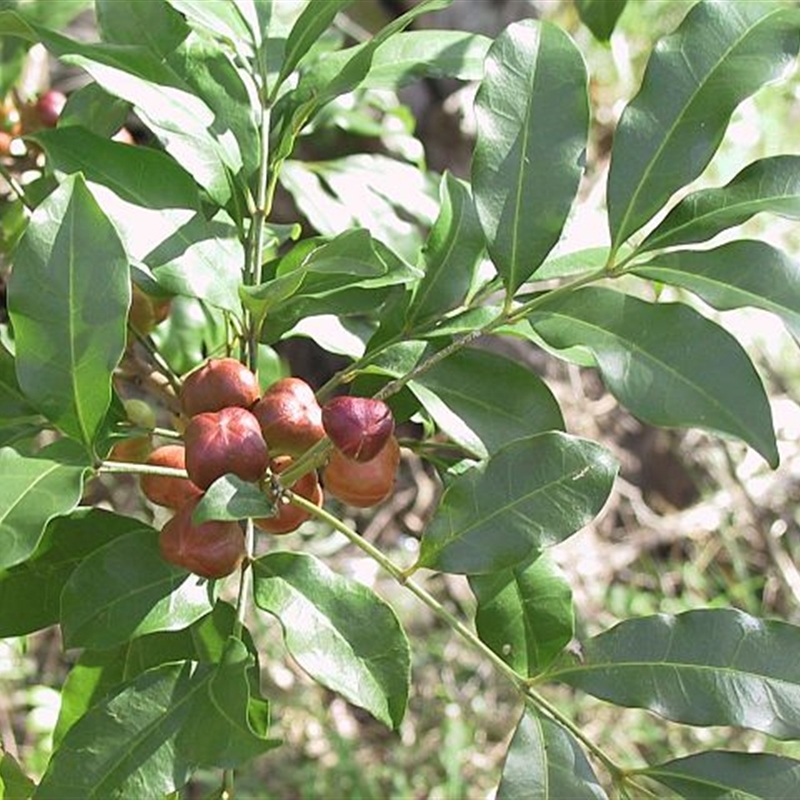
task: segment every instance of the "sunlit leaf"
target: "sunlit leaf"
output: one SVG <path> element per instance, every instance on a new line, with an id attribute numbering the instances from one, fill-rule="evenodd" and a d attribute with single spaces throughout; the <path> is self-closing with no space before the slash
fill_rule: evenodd
<path id="1" fill-rule="evenodd" d="M 650 58 L 639 92 L 625 108 L 615 133 L 608 186 L 608 208 L 612 242 L 615 248 L 648 222 L 677 190 L 699 176 L 719 146 L 731 115 L 738 104 L 765 84 L 783 77 L 794 64 L 799 42 L 797 19 L 792 9 L 761 2 L 731 3 L 706 1 L 695 4 L 675 32 L 659 41 Z"/>
<path id="2" fill-rule="evenodd" d="M 200 524 L 209 520 L 221 520 L 236 521 L 252 517 L 271 516 L 275 510 L 273 504 L 259 487 L 253 483 L 244 481 L 233 474 L 227 474 L 215 481 L 206 491 L 192 514 L 193 524 Z"/>
<path id="3" fill-rule="evenodd" d="M 542 550 L 567 538 L 589 523 L 599 512 L 608 498 L 616 472 L 616 465 L 608 452 L 598 444 L 557 432 L 549 432 L 511 442 L 484 462 L 453 480 L 445 491 L 440 504 L 424 533 L 417 565 L 447 572 L 474 574 L 494 572 L 514 567 Z"/>
<path id="4" fill-rule="evenodd" d="M 671 427 L 694 426 L 738 437 L 752 446 L 774 467 L 778 459 L 770 409 L 764 389 L 750 359 L 736 340 L 719 326 L 682 303 L 650 303 L 613 290 L 592 287 L 579 290 L 544 303 L 528 319 L 547 344 L 560 351 L 580 348 L 590 353 L 611 393 L 635 415 L 652 424 Z"/>
<path id="5" fill-rule="evenodd" d="M 495 40 L 487 55 L 485 75 L 475 100 L 477 139 L 472 166 L 472 185 L 477 211 L 485 233 L 490 254 L 511 295 L 535 272 L 559 238 L 576 193 L 583 169 L 582 154 L 586 146 L 589 118 L 586 71 L 582 57 L 568 36 L 552 23 L 525 21 L 512 24 Z"/>
<path id="6" fill-rule="evenodd" d="M 673 616 L 665 614 L 627 620 L 584 642 L 581 661 L 553 670 L 554 678 L 619 705 L 646 708 L 668 719 L 692 725 L 728 725 L 752 728 L 782 739 L 800 739 L 800 628 L 783 622 L 759 620 L 737 609 L 698 609 Z"/>

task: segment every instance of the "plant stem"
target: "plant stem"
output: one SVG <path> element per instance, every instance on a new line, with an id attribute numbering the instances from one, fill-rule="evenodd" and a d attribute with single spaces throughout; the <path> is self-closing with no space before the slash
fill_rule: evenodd
<path id="1" fill-rule="evenodd" d="M 605 752 L 584 735 L 580 728 L 533 688 L 527 679 L 518 673 L 479 638 L 474 632 L 449 611 L 423 587 L 408 577 L 405 571 L 398 566 L 373 545 L 330 513 L 297 494 L 287 491 L 290 502 L 330 525 L 375 561 L 401 585 L 413 594 L 496 668 L 524 696 L 526 700 L 565 728 L 601 761 L 615 781 L 623 780 L 626 773 Z"/>
<path id="2" fill-rule="evenodd" d="M 169 477 L 187 478 L 188 476 L 185 470 L 181 469 L 153 465 L 141 463 L 120 462 L 112 461 L 104 461 L 96 468 L 97 474 L 110 474 L 119 473 L 159 475 Z"/>
<path id="3" fill-rule="evenodd" d="M 28 198 L 24 188 L 13 173 L 4 165 L 0 162 L 0 173 L 27 209 L 31 211 L 35 209 L 35 205 Z"/>

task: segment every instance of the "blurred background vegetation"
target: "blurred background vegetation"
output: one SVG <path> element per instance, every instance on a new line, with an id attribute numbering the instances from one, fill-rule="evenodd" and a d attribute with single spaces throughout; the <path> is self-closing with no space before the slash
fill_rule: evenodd
<path id="1" fill-rule="evenodd" d="M 783 464 L 774 474 L 742 446 L 692 431 L 667 431 L 647 427 L 616 406 L 594 373 L 554 362 L 527 343 L 505 342 L 496 346 L 545 375 L 561 404 L 569 432 L 599 440 L 616 454 L 623 468 L 613 498 L 599 520 L 553 552 L 574 588 L 580 637 L 596 633 L 629 616 L 719 605 L 800 624 L 800 453 L 800 374 L 796 346 L 780 325 L 764 314 L 737 311 L 724 316 L 755 358 L 771 397 Z M 283 546 L 324 554 L 338 571 L 369 583 L 395 607 L 412 641 L 413 675 L 409 712 L 399 732 L 390 733 L 368 715 L 314 684 L 285 656 L 278 624 L 259 617 L 248 622 L 262 654 L 264 693 L 273 701 L 274 725 L 286 743 L 246 769 L 236 779 L 240 798 L 404 798 L 453 800 L 491 798 L 500 776 L 505 748 L 521 709 L 515 692 L 409 594 L 377 571 L 374 564 L 328 531 L 310 524 Z M 341 224 L 341 208 L 401 250 L 420 240 L 433 207 L 436 183 L 419 172 L 448 170 L 468 178 L 473 137 L 471 106 L 475 88 L 448 81 L 424 81 L 397 95 L 385 92 L 358 93 L 336 102 L 303 141 L 300 156 L 328 178 L 310 192 L 306 184 L 283 192 L 276 210 L 279 220 L 302 219 L 305 233 Z M 560 248 L 566 252 L 605 242 L 604 187 L 614 126 L 625 102 L 634 95 L 655 40 L 675 27 L 692 4 L 683 0 L 629 0 L 609 45 L 597 42 L 580 22 L 572 0 L 456 0 L 448 10 L 420 19 L 418 27 L 467 29 L 493 37 L 513 20 L 531 17 L 551 20 L 570 32 L 582 50 L 590 70 L 594 120 L 581 199 Z M 76 652 L 63 653 L 57 629 L 0 643 L 0 734 L 7 750 L 36 775 L 45 767 L 59 703 L 58 689 Z M 690 752 L 699 745 L 761 749 L 787 754 L 791 748 L 754 733 L 669 725 L 644 712 L 622 710 L 553 686 L 550 697 L 619 761 L 633 765 Z M 721 150 L 695 186 L 723 184 L 751 159 L 781 152 L 800 152 L 800 82 L 797 77 L 765 89 L 737 110 Z M 431 470 L 407 452 L 396 495 L 373 514 L 354 516 L 352 523 L 401 563 L 409 563 L 440 487 Z M 339 364 L 306 338 L 280 347 L 275 368 L 299 374 L 319 386 Z M 412 0 L 359 0 L 339 26 L 340 36 L 358 39 L 403 11 Z M 368 153 L 366 188 L 394 209 L 379 219 L 357 202 L 363 187 L 352 167 L 338 186 L 331 178 L 336 158 Z M 425 585 L 456 614 L 471 620 L 475 604 L 463 578 L 441 575 L 428 577 Z M 95 498 L 152 522 L 131 480 L 116 478 L 94 486 Z M 746 231 L 798 254 L 800 231 L 795 223 L 755 218 Z M 53 86 L 69 92 L 85 78 L 44 60 Z M 186 798 L 202 798 L 219 785 L 217 774 L 200 775 L 185 791 Z M 191 327 L 193 306 L 178 303 L 173 343 Z M 87 9 L 70 24 L 71 35 L 93 37 L 93 14 Z M 128 122 L 138 142 L 147 144 L 146 133 L 133 118 Z"/>

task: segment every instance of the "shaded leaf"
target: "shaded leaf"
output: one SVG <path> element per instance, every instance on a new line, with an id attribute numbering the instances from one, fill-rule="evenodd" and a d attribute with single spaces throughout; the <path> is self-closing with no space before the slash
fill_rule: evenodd
<path id="1" fill-rule="evenodd" d="M 115 0 L 95 0 L 95 7 L 99 32 L 103 41 L 124 45 L 145 46 L 161 59 L 168 56 L 182 43 L 191 30 L 182 17 L 165 0 L 138 0 L 132 3 L 120 3 Z"/>
<path id="2" fill-rule="evenodd" d="M 28 400 L 20 389 L 15 370 L 15 359 L 1 343 L 0 346 L 0 427 L 7 427 L 29 418 L 38 416 L 38 411 Z"/>
<path id="3" fill-rule="evenodd" d="M 675 615 L 658 615 L 624 621 L 584 643 L 582 661 L 551 671 L 553 678 L 620 705 L 645 708 L 671 720 L 693 725 L 727 725 L 748 727 L 782 739 L 800 738 L 800 628 L 782 622 L 761 620 L 734 609 L 702 609 Z"/>
<path id="4" fill-rule="evenodd" d="M 221 663 L 215 666 L 184 662 L 159 666 L 143 673 L 112 696 L 95 705 L 67 731 L 34 796 L 37 800 L 75 798 L 147 797 L 166 794 L 182 787 L 194 769 L 201 766 L 231 768 L 276 745 L 266 734 L 267 702 L 251 695 L 249 671 L 253 669 L 254 659 L 241 642 L 231 639 Z"/>
<path id="5" fill-rule="evenodd" d="M 17 378 L 26 396 L 62 431 L 91 448 L 111 401 L 111 376 L 125 348 L 127 310 L 130 303 L 130 279 L 126 255 L 115 229 L 88 190 L 81 175 L 69 178 L 34 211 L 30 224 L 18 248 L 8 290 L 8 305 L 15 332 Z"/>
<path id="6" fill-rule="evenodd" d="M 485 242 L 468 185 L 448 173 L 443 176 L 440 186 L 440 212 L 422 251 L 422 264 L 425 273 L 415 289 L 413 299 L 406 312 L 406 327 L 411 330 L 440 319 L 447 312 L 459 306 L 465 299 L 473 283 L 476 271 L 485 251 Z"/>
<path id="7" fill-rule="evenodd" d="M 366 586 L 334 573 L 311 555 L 283 552 L 263 556 L 254 562 L 254 597 L 258 607 L 276 616 L 281 624 L 287 649 L 300 666 L 321 684 L 339 693 L 350 702 L 365 709 L 390 727 L 398 728 L 404 714 L 408 697 L 410 658 L 407 639 L 392 609 Z"/>
<path id="8" fill-rule="evenodd" d="M 469 582 L 477 601 L 475 623 L 479 638 L 519 674 L 531 677 L 543 672 L 574 636 L 574 614 L 571 589 L 562 572 L 545 552 L 533 560 L 510 569 L 484 575 L 470 575 Z"/>
<path id="9" fill-rule="evenodd" d="M 633 269 L 637 275 L 667 284 L 680 286 L 694 293 L 715 308 L 723 310 L 745 307 L 759 308 L 777 314 L 796 335 L 800 335 L 800 266 L 781 251 L 759 240 L 736 240 L 710 250 L 695 251 L 681 250 L 655 255 L 646 263 Z"/>
<path id="10" fill-rule="evenodd" d="M 578 348 L 590 353 L 611 393 L 636 416 L 651 424 L 670 427 L 693 426 L 738 437 L 752 446 L 774 467 L 778 460 L 770 409 L 764 389 L 750 359 L 735 339 L 720 327 L 683 303 L 649 303 L 613 290 L 592 287 L 579 290 L 545 303 L 528 318 L 537 333 L 549 346 L 562 351 Z"/>
<path id="11" fill-rule="evenodd" d="M 136 530 L 151 529 L 139 520 L 122 516 L 97 508 L 80 508 L 68 516 L 58 517 L 50 521 L 33 555 L 26 561 L 0 573 L 0 636 L 23 635 L 59 622 L 61 591 L 72 573 L 82 560 L 114 538 Z"/>
<path id="12" fill-rule="evenodd" d="M 700 175 L 719 146 L 730 118 L 737 105 L 768 82 L 782 78 L 794 64 L 799 42 L 797 20 L 792 9 L 780 8 L 770 3 L 750 2 L 732 5 L 724 2 L 700 2 L 693 6 L 677 30 L 657 43 L 648 63 L 640 90 L 623 112 L 614 137 L 607 198 L 612 243 L 614 250 L 658 212 L 674 192 Z"/>
<path id="13" fill-rule="evenodd" d="M 83 491 L 83 477 L 87 467 L 65 463 L 45 456 L 29 457 L 20 454 L 8 446 L 0 449 L 0 473 L 3 477 L 0 499 L 0 569 L 6 569 L 27 560 L 37 547 L 47 524 L 53 518 L 70 512 L 78 505 Z"/>
<path id="14" fill-rule="evenodd" d="M 602 41 L 607 41 L 611 36 L 618 20 L 625 8 L 627 0 L 576 0 L 576 7 L 581 20 L 592 32 L 595 37 Z"/>
<path id="15" fill-rule="evenodd" d="M 103 137 L 110 137 L 124 125 L 130 111 L 129 104 L 109 94 L 96 84 L 92 82 L 74 91 L 68 96 L 67 103 L 58 119 L 58 130 L 73 126 L 79 126 Z"/>
<path id="16" fill-rule="evenodd" d="M 581 156 L 586 146 L 589 117 L 586 70 L 581 56 L 569 37 L 554 24 L 527 20 L 510 25 L 493 43 L 487 56 L 485 74 L 475 101 L 477 139 L 472 166 L 472 185 L 477 212 L 486 236 L 488 250 L 510 296 L 535 272 L 559 238 L 576 193 L 583 169 Z"/>
<path id="17" fill-rule="evenodd" d="M 743 223 L 758 213 L 772 213 L 794 219 L 800 218 L 800 155 L 778 155 L 758 160 L 748 165 L 723 187 L 700 190 L 689 195 L 679 202 L 637 249 L 638 252 L 707 240 L 726 229 Z"/>
<path id="18" fill-rule="evenodd" d="M 0 800 L 27 800 L 31 797 L 35 784 L 23 771 L 17 761 L 0 746 Z"/>
<path id="19" fill-rule="evenodd" d="M 598 444 L 557 432 L 549 432 L 511 442 L 477 467 L 461 475 L 450 483 L 433 518 L 424 532 L 417 566 L 455 573 L 480 574 L 511 568 L 577 532 L 597 515 L 608 498 L 617 468 L 610 454 Z"/>
<path id="20" fill-rule="evenodd" d="M 711 751 L 692 755 L 643 769 L 640 773 L 668 787 L 682 796 L 694 800 L 728 800 L 734 797 L 738 800 L 769 798 L 773 800 L 791 800 L 800 794 L 800 761 L 765 753 L 753 753 L 718 751 Z"/>
<path id="21" fill-rule="evenodd" d="M 599 783 L 585 755 L 572 735 L 557 723 L 528 709 L 521 718 L 510 743 L 497 793 L 497 800 L 583 800 L 591 798 L 595 800 L 607 797 Z"/>
<path id="22" fill-rule="evenodd" d="M 99 648 L 111 647 L 142 634 L 185 628 L 211 610 L 214 600 L 210 585 L 196 576 L 169 564 L 160 555 L 157 532 L 150 528 L 120 536 L 90 555 L 71 573 L 61 595 L 61 623 L 66 645 Z"/>
<path id="23" fill-rule="evenodd" d="M 551 430 L 562 430 L 564 425 L 558 404 L 544 382 L 533 372 L 522 365 L 498 354 L 475 349 L 466 348 L 453 354 L 422 374 L 409 385 L 438 426 L 457 443 L 480 457 L 493 453 L 516 439 Z M 501 383 L 504 391 L 497 392 Z"/>

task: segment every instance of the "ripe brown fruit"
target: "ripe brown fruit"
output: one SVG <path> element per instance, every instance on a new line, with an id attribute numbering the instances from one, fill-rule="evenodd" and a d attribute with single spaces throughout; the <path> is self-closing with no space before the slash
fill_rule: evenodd
<path id="1" fill-rule="evenodd" d="M 49 90 L 39 97 L 36 102 L 35 107 L 40 124 L 45 127 L 55 127 L 67 101 L 66 96 L 61 92 L 54 90 Z"/>
<path id="2" fill-rule="evenodd" d="M 277 515 L 273 517 L 254 519 L 254 524 L 261 529 L 271 534 L 284 534 L 294 531 L 304 522 L 311 518 L 311 513 L 289 503 L 282 503 L 279 498 Z M 290 487 L 291 491 L 321 507 L 323 500 L 323 493 L 315 471 L 311 471 L 303 476 Z M 293 459 L 288 456 L 280 456 L 272 461 L 271 466 L 273 472 L 279 474 L 293 463 Z"/>
<path id="3" fill-rule="evenodd" d="M 192 515 L 200 498 L 195 498 L 185 503 L 164 527 L 159 536 L 159 545 L 162 556 L 167 562 L 184 568 L 198 575 L 208 578 L 221 578 L 234 572 L 241 565 L 246 552 L 244 536 L 238 523 L 230 521 L 208 521 L 198 525 L 192 524 Z"/>
<path id="4" fill-rule="evenodd" d="M 233 358 L 209 359 L 205 364 L 188 375 L 183 384 L 180 395 L 183 410 L 189 417 L 206 412 L 215 412 L 230 407 L 239 407 L 248 409 L 259 399 L 260 389 L 256 377 L 248 368 Z"/>
<path id="5" fill-rule="evenodd" d="M 252 407 L 252 412 L 258 420 L 263 434 L 271 453 L 298 456 L 326 436 L 322 426 L 321 410 L 311 387 L 300 378 L 288 377 L 277 381 L 268 388 L 261 399 Z"/>
<path id="6" fill-rule="evenodd" d="M 151 502 L 157 505 L 175 509 L 180 509 L 189 499 L 199 499 L 202 495 L 202 490 L 187 478 L 146 474 L 141 476 L 140 485 L 143 493 Z M 170 444 L 156 448 L 148 457 L 146 463 L 155 466 L 169 467 L 177 469 L 185 469 L 185 448 L 180 445 Z"/>
<path id="7" fill-rule="evenodd" d="M 395 475 L 400 459 L 399 445 L 395 437 L 391 436 L 386 444 L 371 461 L 361 462 L 347 458 L 339 450 L 334 450 L 322 474 L 324 488 L 329 493 L 346 504 L 357 507 L 367 507 L 375 505 L 386 499 L 391 493 L 394 487 Z"/>
<path id="8" fill-rule="evenodd" d="M 391 410 L 383 401 L 362 397 L 343 396 L 334 398 L 325 404 L 322 409 L 322 422 L 325 432 L 338 451 L 348 458 L 361 462 L 369 461 L 377 456 L 394 432 L 395 423 Z"/>
<path id="9" fill-rule="evenodd" d="M 186 468 L 190 479 L 199 487 L 204 490 L 225 473 L 233 473 L 245 481 L 254 482 L 259 481 L 265 473 L 269 462 L 268 450 L 256 418 L 244 408 L 229 407 L 217 412 L 200 413 L 191 419 L 185 430 Z"/>
<path id="10" fill-rule="evenodd" d="M 112 448 L 108 456 L 108 460 L 112 461 L 130 463 L 144 463 L 149 456 L 152 450 L 152 443 L 149 435 L 137 436 L 118 441 Z"/>

